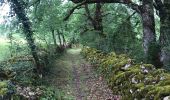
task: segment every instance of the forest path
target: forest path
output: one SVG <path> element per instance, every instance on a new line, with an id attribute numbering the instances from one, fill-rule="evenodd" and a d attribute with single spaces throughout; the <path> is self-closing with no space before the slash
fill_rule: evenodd
<path id="1" fill-rule="evenodd" d="M 111 91 L 106 84 L 106 82 L 101 78 L 103 77 L 98 76 L 90 64 L 85 61 L 81 56 L 80 53 L 81 49 L 79 48 L 75 48 L 71 49 L 68 49 L 65 54 L 60 57 L 56 62 L 56 68 L 55 66 L 52 70 L 55 74 L 52 79 L 48 81 L 51 83 L 63 91 L 64 91 L 65 95 L 63 97 L 62 95 L 62 100 L 64 99 L 65 100 L 115 100 L 112 98 L 113 96 Z"/>

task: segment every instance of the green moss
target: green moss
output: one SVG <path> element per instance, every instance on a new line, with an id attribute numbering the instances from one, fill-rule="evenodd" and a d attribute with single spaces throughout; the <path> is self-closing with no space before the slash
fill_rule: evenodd
<path id="1" fill-rule="evenodd" d="M 99 68 L 104 75 L 109 85 L 115 94 L 119 94 L 123 97 L 121 98 L 124 99 L 130 98 L 130 100 L 135 98 L 139 99 L 144 98 L 147 100 L 149 100 L 152 98 L 156 100 L 159 100 L 166 96 L 170 94 L 170 74 L 165 71 L 166 70 L 160 69 L 155 69 L 155 67 L 151 64 L 131 64 L 129 68 L 125 69 L 122 68 L 125 67 L 126 64 L 129 64 L 129 58 L 126 54 L 116 55 L 116 53 L 112 52 L 108 54 L 105 54 L 101 52 L 91 48 L 86 48 L 88 49 L 83 50 L 84 54 L 86 57 L 86 59 L 90 59 L 90 61 L 95 61 L 96 64 L 100 66 Z M 133 80 L 132 79 L 136 81 L 135 83 L 131 81 Z M 146 72 L 143 71 L 145 70 Z"/>
<path id="2" fill-rule="evenodd" d="M 145 87 L 144 83 L 137 83 L 139 84 L 134 84 L 134 88 L 135 87 L 138 89 L 142 89 L 140 90 L 144 89 L 144 85 Z"/>
<path id="3" fill-rule="evenodd" d="M 170 86 L 169 85 L 167 86 L 160 86 L 162 87 L 158 86 L 153 87 L 155 88 L 150 89 L 146 96 L 147 97 L 151 97 L 149 96 L 154 95 L 154 100 L 160 100 L 161 97 L 168 96 L 170 92 Z"/>
<path id="4" fill-rule="evenodd" d="M 1 83 L 0 81 L 0 89 L 6 87 L 8 86 L 6 85 L 8 85 L 6 81 L 2 81 Z"/>
<path id="5" fill-rule="evenodd" d="M 159 86 L 163 86 L 170 85 L 170 80 L 162 80 L 164 81 L 160 81 L 158 84 Z"/>
<path id="6" fill-rule="evenodd" d="M 0 95 L 6 95 L 7 91 L 8 93 L 8 88 L 1 88 L 0 91 Z"/>
<path id="7" fill-rule="evenodd" d="M 135 79 L 139 80 L 143 82 L 143 81 L 145 77 L 143 74 L 139 73 L 135 75 L 134 78 L 137 78 Z"/>
<path id="8" fill-rule="evenodd" d="M 7 93 L 8 89 L 8 87 L 7 89 L 8 85 L 6 81 L 2 81 L 1 83 L 0 81 L 0 95 L 5 95 Z"/>

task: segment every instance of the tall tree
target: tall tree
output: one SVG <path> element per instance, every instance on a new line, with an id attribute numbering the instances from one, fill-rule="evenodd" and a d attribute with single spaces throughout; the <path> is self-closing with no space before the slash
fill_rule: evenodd
<path id="1" fill-rule="evenodd" d="M 144 50 L 146 57 L 148 63 L 151 63 L 155 65 L 156 66 L 162 66 L 162 63 L 160 62 L 160 58 L 159 54 L 160 48 L 156 41 L 155 26 L 154 17 L 153 0 L 142 0 L 142 5 L 139 5 L 135 3 L 130 0 L 84 0 L 86 1 L 82 0 L 70 0 L 75 3 L 79 3 L 78 5 L 80 6 L 84 4 L 99 3 L 118 3 L 125 4 L 131 7 L 131 9 L 135 10 L 141 17 L 143 26 L 143 44 Z M 76 9 L 75 7 L 74 9 Z"/>
<path id="2" fill-rule="evenodd" d="M 12 8 L 21 22 L 23 26 L 24 34 L 25 32 L 26 39 L 31 50 L 32 55 L 34 59 L 36 66 L 36 67 L 38 74 L 42 74 L 42 67 L 40 63 L 39 57 L 38 56 L 36 47 L 33 36 L 33 32 L 31 27 L 31 23 L 28 17 L 27 17 L 23 7 L 23 5 L 22 5 L 20 0 L 8 0 L 10 3 Z"/>
<path id="3" fill-rule="evenodd" d="M 92 25 L 94 29 L 94 30 L 99 31 L 101 36 L 103 35 L 103 31 L 102 18 L 102 7 L 101 3 L 96 3 L 95 6 L 96 6 L 95 9 L 95 13 L 93 15 L 95 16 L 92 17 L 90 13 L 90 11 L 87 3 L 85 6 L 85 9 L 87 16 L 89 20 L 90 22 L 91 20 Z"/>
<path id="4" fill-rule="evenodd" d="M 160 26 L 160 36 L 161 52 L 161 60 L 163 63 L 164 64 L 164 68 L 170 70 L 170 1 L 168 0 L 164 0 L 163 2 L 160 0 L 155 0 L 156 4 L 155 8 L 158 10 L 159 10 L 160 22 L 161 23 Z"/>
<path id="5" fill-rule="evenodd" d="M 54 29 L 51 29 L 52 36 L 53 38 L 54 46 L 55 50 L 58 46 L 57 44 L 55 31 Z"/>
<path id="6" fill-rule="evenodd" d="M 59 43 L 60 48 L 62 45 L 61 34 L 59 30 L 57 30 L 57 32 Z"/>
<path id="7" fill-rule="evenodd" d="M 156 40 L 155 26 L 154 11 L 153 4 L 153 0 L 143 0 L 142 5 L 140 9 L 140 14 L 142 19 L 143 29 L 143 44 L 145 55 L 147 59 L 147 62 L 150 63 L 154 64 L 155 66 L 160 67 L 162 66 L 162 62 L 161 64 L 160 59 L 159 52 L 160 54 L 160 48 Z"/>

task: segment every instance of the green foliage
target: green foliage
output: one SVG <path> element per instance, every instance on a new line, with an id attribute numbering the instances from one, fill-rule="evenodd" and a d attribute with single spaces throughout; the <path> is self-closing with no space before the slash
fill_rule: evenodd
<path id="1" fill-rule="evenodd" d="M 40 100 L 54 100 L 58 99 L 61 100 L 61 94 L 59 93 L 62 93 L 58 91 L 51 87 L 44 87 L 43 90 L 43 94 L 40 98 Z"/>
<path id="2" fill-rule="evenodd" d="M 107 5 L 103 5 L 102 10 L 106 12 L 103 13 L 107 15 L 103 17 L 103 24 L 104 30 L 103 34 L 105 34 L 105 37 L 101 37 L 98 32 L 94 30 L 90 31 L 92 26 L 87 25 L 83 26 L 88 29 L 89 29 L 87 32 L 80 34 L 80 40 L 83 45 L 98 49 L 103 51 L 104 52 L 108 53 L 114 51 L 119 54 L 123 53 L 127 54 L 131 57 L 135 59 L 136 59 L 137 62 L 141 61 L 145 61 L 144 58 L 144 54 L 142 46 L 142 34 L 141 36 L 142 31 L 141 24 L 139 24 L 140 22 L 139 17 L 137 14 L 131 13 L 132 11 L 130 10 L 125 6 L 118 4 L 114 4 L 114 8 L 112 5 L 108 4 Z M 94 5 L 93 5 L 89 7 L 93 17 L 94 7 Z M 89 19 L 87 23 L 90 23 Z M 111 15 L 114 14 L 115 16 Z"/>
<path id="3" fill-rule="evenodd" d="M 149 64 L 141 64 L 133 63 L 131 59 L 126 55 L 122 54 L 121 55 L 117 55 L 113 52 L 106 54 L 105 54 L 98 50 L 91 48 L 87 48 L 87 47 L 82 50 L 82 54 L 83 54 L 85 58 L 93 64 L 97 64 L 98 66 L 98 68 L 96 69 L 100 70 L 100 74 L 102 74 L 106 79 L 110 87 L 115 95 L 121 95 L 123 100 L 127 99 L 142 99 L 140 98 L 148 99 L 152 99 L 157 100 L 162 99 L 167 96 L 169 96 L 170 91 L 170 84 L 169 86 L 170 77 L 169 79 L 170 74 L 165 71 L 166 70 L 160 69 L 155 69 L 155 67 L 153 65 Z"/>
<path id="4" fill-rule="evenodd" d="M 80 43 L 83 45 L 88 46 L 93 48 L 101 46 L 101 44 L 100 44 L 102 40 L 102 38 L 100 37 L 98 32 L 97 31 L 93 31 L 91 32 L 87 32 L 81 35 Z"/>
<path id="5" fill-rule="evenodd" d="M 2 61 L 8 58 L 10 54 L 9 51 L 9 47 L 8 49 L 9 44 L 5 42 L 1 41 L 0 48 L 0 61 Z"/>
<path id="6" fill-rule="evenodd" d="M 59 89 L 55 89 L 54 87 L 44 87 L 43 91 L 43 95 L 40 97 L 40 100 L 74 100 L 74 98 L 70 96 L 68 97 L 66 97 L 64 92 L 63 91 Z"/>
<path id="7" fill-rule="evenodd" d="M 70 9 L 76 5 L 69 2 L 65 4 L 60 0 L 20 0 L 20 1 L 33 25 L 34 37 L 38 46 L 38 54 L 45 71 L 48 72 L 51 66 L 53 66 L 55 59 L 61 54 L 54 54 L 56 47 L 54 46 L 52 32 L 54 29 L 55 36 L 59 36 L 55 33 L 61 32 L 66 38 L 67 43 L 82 43 L 82 45 L 92 47 L 87 49 L 83 49 L 83 55 L 93 64 L 99 64 L 98 70 L 105 76 L 110 86 L 114 90 L 114 92 L 119 94 L 124 95 L 124 98 L 128 97 L 133 98 L 138 98 L 142 97 L 146 94 L 146 98 L 155 98 L 151 95 L 156 95 L 155 99 L 163 97 L 165 94 L 169 93 L 169 79 L 165 76 L 169 76 L 162 70 L 155 70 L 152 65 L 144 64 L 131 64 L 129 69 L 121 69 L 129 63 L 129 56 L 137 60 L 137 62 L 144 60 L 144 56 L 142 45 L 142 36 L 141 34 L 142 30 L 139 18 L 137 14 L 132 15 L 131 10 L 125 6 L 118 4 L 102 4 L 102 13 L 104 33 L 105 37 L 101 37 L 97 31 L 93 30 L 93 27 L 84 9 L 75 10 L 74 14 L 70 16 L 69 21 L 63 22 L 64 16 L 68 13 L 67 9 Z M 9 41 L 10 39 L 10 44 L 1 42 L 0 51 L 0 60 L 4 60 L 4 58 L 13 57 L 5 64 L 0 65 L 4 68 L 10 69 L 16 72 L 17 74 L 14 80 L 23 85 L 42 85 L 44 81 L 38 78 L 38 77 L 34 72 L 34 65 L 32 61 L 23 61 L 17 62 L 18 57 L 21 58 L 26 55 L 30 55 L 30 51 L 27 45 L 23 39 L 21 25 L 12 12 L 10 12 L 12 17 L 10 18 L 11 22 L 0 25 L 0 32 L 4 35 L 8 35 Z M 57 98 L 63 99 L 64 93 L 59 90 L 55 90 L 50 87 L 44 87 L 43 95 L 42 96 L 42 100 L 53 100 Z M 91 4 L 89 7 L 91 16 L 94 17 L 95 9 L 95 5 Z M 141 72 L 141 66 L 144 66 L 149 73 L 145 73 Z M 156 23 L 157 31 L 159 31 L 159 23 L 157 20 Z M 139 83 L 133 84 L 130 79 L 133 79 Z M 117 54 L 124 53 L 128 55 L 117 55 Z M 2 93 L 6 92 L 6 88 L 5 86 Z M 5 30 L 7 25 L 9 31 L 11 32 Z M 155 52 L 158 50 L 156 49 L 150 51 Z M 150 48 L 156 45 L 152 44 Z M 152 83 L 156 81 L 158 84 Z M 159 80 L 163 77 L 164 80 Z M 133 93 L 128 92 L 133 90 Z M 43 50 L 40 49 L 45 49 L 45 53 Z M 59 41 L 57 38 L 57 44 Z M 97 49 L 90 49 L 95 48 Z"/>

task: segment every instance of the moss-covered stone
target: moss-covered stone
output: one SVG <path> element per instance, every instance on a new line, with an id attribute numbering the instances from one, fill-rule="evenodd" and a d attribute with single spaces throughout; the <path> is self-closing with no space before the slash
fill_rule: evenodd
<path id="1" fill-rule="evenodd" d="M 115 94 L 121 95 L 123 100 L 128 98 L 130 100 L 137 98 L 135 99 L 141 99 L 143 98 L 147 100 L 153 99 L 155 100 L 159 100 L 166 96 L 170 95 L 170 74 L 165 71 L 166 70 L 160 69 L 155 69 L 155 67 L 151 64 L 137 64 L 130 62 L 129 61 L 130 58 L 126 55 L 124 54 L 118 55 L 114 52 L 108 53 L 110 54 L 105 54 L 100 51 L 93 48 L 83 48 L 82 53 L 83 56 L 89 61 L 93 64 L 97 64 L 100 71 L 106 79 L 108 83 L 108 84 L 113 91 L 114 95 Z M 126 68 L 125 70 L 125 66 L 129 66 Z"/>
<path id="2" fill-rule="evenodd" d="M 8 83 L 5 81 L 1 81 L 0 84 L 0 95 L 6 95 L 6 94 L 8 90 Z"/>

